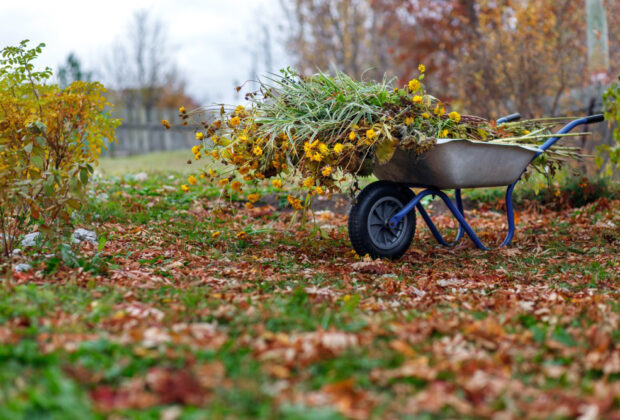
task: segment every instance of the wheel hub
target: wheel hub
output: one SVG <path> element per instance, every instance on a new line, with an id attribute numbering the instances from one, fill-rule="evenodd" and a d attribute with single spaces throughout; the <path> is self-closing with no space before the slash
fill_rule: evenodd
<path id="1" fill-rule="evenodd" d="M 397 246 L 405 235 L 407 227 L 407 218 L 402 219 L 395 227 L 390 226 L 390 219 L 403 208 L 402 203 L 394 197 L 384 197 L 376 202 L 372 207 L 369 213 L 368 222 L 368 230 L 371 240 L 376 247 L 383 249 L 391 249 Z"/>

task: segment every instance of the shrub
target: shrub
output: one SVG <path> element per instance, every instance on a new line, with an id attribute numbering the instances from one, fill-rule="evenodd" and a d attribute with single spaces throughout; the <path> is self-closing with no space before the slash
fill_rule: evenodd
<path id="1" fill-rule="evenodd" d="M 103 95 L 106 89 L 99 83 L 75 82 L 63 89 L 54 84 L 47 84 L 52 74 L 51 70 L 35 71 L 33 63 L 45 44 L 30 49 L 26 48 L 29 41 L 22 41 L 19 46 L 3 48 L 0 60 L 0 250 L 7 258 L 18 235 L 27 224 L 37 222 L 41 231 L 54 238 L 70 225 L 70 213 L 81 206 L 86 186 L 105 145 L 105 140 L 114 141 L 114 130 L 119 123 L 106 110 L 108 104 Z"/>
<path id="2" fill-rule="evenodd" d="M 615 140 L 615 145 L 605 145 L 599 146 L 597 160 L 597 164 L 601 165 L 603 161 L 602 162 L 601 152 L 606 150 L 609 154 L 609 161 L 606 168 L 607 175 L 611 175 L 613 166 L 618 170 L 620 170 L 620 84 L 614 82 L 609 89 L 603 94 L 603 102 L 605 114 L 605 119 L 611 124 L 616 123 L 613 133 L 613 137 Z M 620 82 L 620 76 L 618 78 Z"/>

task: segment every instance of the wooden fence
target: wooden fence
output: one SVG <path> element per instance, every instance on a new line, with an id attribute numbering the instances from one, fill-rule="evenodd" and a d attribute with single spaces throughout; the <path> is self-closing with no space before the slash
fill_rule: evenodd
<path id="1" fill-rule="evenodd" d="M 154 109 L 148 114 L 145 108 L 116 108 L 113 115 L 124 120 L 116 132 L 117 142 L 109 144 L 105 155 L 114 157 L 149 153 L 151 152 L 187 149 L 196 144 L 195 135 L 196 126 L 181 126 L 179 120 L 177 109 Z M 165 129 L 160 121 L 165 119 L 173 123 L 173 128 Z"/>

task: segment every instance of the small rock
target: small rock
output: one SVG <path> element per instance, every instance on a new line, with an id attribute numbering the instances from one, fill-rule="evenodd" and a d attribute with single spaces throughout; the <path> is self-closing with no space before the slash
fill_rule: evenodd
<path id="1" fill-rule="evenodd" d="M 370 274 L 377 274 L 381 275 L 389 273 L 389 269 L 385 265 L 380 262 L 368 261 L 362 261 L 356 262 L 351 264 L 351 268 L 356 271 L 363 273 Z"/>
<path id="2" fill-rule="evenodd" d="M 87 230 L 82 228 L 78 228 L 73 232 L 72 239 L 73 243 L 79 243 L 85 241 L 92 243 L 93 245 L 97 245 L 97 236 L 95 232 Z"/>
<path id="3" fill-rule="evenodd" d="M 457 285 L 461 284 L 462 280 L 454 278 L 449 278 L 451 279 L 439 280 L 438 279 L 437 284 L 442 287 Z"/>
<path id="4" fill-rule="evenodd" d="M 34 232 L 32 233 L 26 234 L 24 238 L 21 242 L 21 246 L 25 248 L 27 247 L 31 247 L 36 245 L 36 240 L 39 238 L 40 234 L 39 232 Z"/>
<path id="5" fill-rule="evenodd" d="M 28 264 L 24 263 L 19 263 L 21 264 L 18 264 L 14 267 L 16 272 L 25 272 L 29 271 L 32 267 Z"/>
<path id="6" fill-rule="evenodd" d="M 95 196 L 95 200 L 99 202 L 107 202 L 109 198 L 109 195 L 106 193 L 103 192 Z"/>
<path id="7" fill-rule="evenodd" d="M 148 179 L 148 177 L 147 173 L 143 172 L 142 172 L 135 174 L 133 177 L 134 180 L 139 181 L 144 181 Z"/>
<path id="8" fill-rule="evenodd" d="M 11 256 L 18 256 L 22 253 L 21 249 L 17 248 L 16 248 L 11 252 Z"/>

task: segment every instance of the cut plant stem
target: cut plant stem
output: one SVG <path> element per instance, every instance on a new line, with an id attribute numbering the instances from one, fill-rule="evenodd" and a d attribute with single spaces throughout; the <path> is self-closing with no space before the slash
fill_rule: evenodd
<path id="1" fill-rule="evenodd" d="M 497 139 L 488 141 L 488 143 L 510 143 L 518 145 L 523 144 L 523 140 L 536 140 L 545 138 L 564 137 L 569 137 L 582 136 L 591 134 L 591 132 L 581 132 L 579 133 L 572 133 L 556 134 L 552 134 L 538 135 L 531 137 L 529 135 L 517 137 L 513 137 Z"/>

